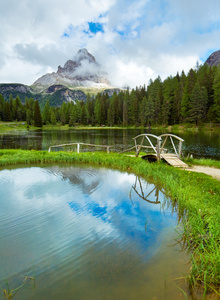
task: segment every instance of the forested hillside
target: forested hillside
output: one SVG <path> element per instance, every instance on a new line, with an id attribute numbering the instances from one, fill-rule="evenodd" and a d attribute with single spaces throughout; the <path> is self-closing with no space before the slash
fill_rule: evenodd
<path id="1" fill-rule="evenodd" d="M 86 101 L 77 101 L 76 104 L 72 103 L 64 103 L 59 107 L 51 106 L 49 99 L 42 110 L 42 120 L 44 124 L 50 123 L 55 124 L 58 122 L 72 126 L 76 124 L 91 125 L 110 125 L 108 126 L 121 125 L 150 126 L 154 124 L 171 125 L 188 122 L 196 124 L 196 125 L 210 121 L 220 123 L 220 67 L 210 67 L 206 64 L 195 68 L 190 70 L 187 75 L 183 72 L 173 77 L 169 77 L 163 81 L 159 77 L 153 81 L 151 80 L 148 86 L 138 87 L 130 91 L 122 91 L 117 94 L 116 92 L 110 97 L 106 94 L 99 94 L 92 98 L 88 93 Z M 18 95 L 14 100 L 11 95 L 7 102 L 1 94 L 0 99 L 0 119 L 3 121 L 13 121 L 11 120 L 25 121 L 29 124 L 34 124 L 34 98 L 26 98 L 25 104 L 22 104 Z"/>

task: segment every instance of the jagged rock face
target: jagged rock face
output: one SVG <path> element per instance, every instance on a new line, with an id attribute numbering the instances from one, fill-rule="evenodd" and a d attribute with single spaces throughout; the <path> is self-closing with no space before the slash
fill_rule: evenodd
<path id="1" fill-rule="evenodd" d="M 79 69 L 82 65 L 83 60 L 84 61 L 88 62 L 97 66 L 99 66 L 96 61 L 94 57 L 85 49 L 80 49 L 77 54 L 74 58 L 74 60 L 68 60 L 65 64 L 63 68 L 60 66 L 58 66 L 58 70 L 57 73 L 61 75 L 63 74 L 71 76 L 72 74 L 73 78 L 75 74 L 74 74 L 77 70 L 78 67 Z"/>
<path id="2" fill-rule="evenodd" d="M 213 52 L 208 58 L 205 63 L 206 63 L 210 66 L 212 67 L 213 66 L 217 66 L 220 62 L 220 50 Z"/>
<path id="3" fill-rule="evenodd" d="M 46 91 L 47 94 L 48 92 L 48 94 L 56 92 L 64 88 L 66 88 L 62 85 L 53 85 L 49 87 Z"/>
<path id="4" fill-rule="evenodd" d="M 63 85 L 71 87 L 84 86 L 88 87 L 93 86 L 99 84 L 106 85 L 108 88 L 109 83 L 106 77 L 106 73 L 102 71 L 101 67 L 96 61 L 94 57 L 85 49 L 80 49 L 77 54 L 73 59 L 74 60 L 69 60 L 65 63 L 64 67 L 58 66 L 58 69 L 56 73 L 54 72 L 49 74 L 45 74 L 34 83 L 33 86 L 38 87 L 47 87 L 53 85 Z"/>
<path id="5" fill-rule="evenodd" d="M 29 87 L 22 84 L 0 84 L 0 93 L 4 94 L 6 92 L 14 92 L 27 93 L 33 91 Z"/>
<path id="6" fill-rule="evenodd" d="M 46 94 L 50 94 L 52 98 L 58 98 L 62 99 L 63 102 L 75 102 L 76 100 L 80 100 L 85 101 L 86 99 L 86 95 L 83 91 L 77 90 L 71 90 L 66 87 L 62 85 L 52 85 L 46 90 Z"/>

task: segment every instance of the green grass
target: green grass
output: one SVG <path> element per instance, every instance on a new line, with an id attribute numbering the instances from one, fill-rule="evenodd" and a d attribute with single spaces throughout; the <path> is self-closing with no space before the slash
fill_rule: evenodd
<path id="1" fill-rule="evenodd" d="M 178 125 L 167 126 L 159 125 L 152 125 L 151 129 L 166 130 L 177 134 L 181 132 L 197 132 L 201 130 L 209 132 L 210 131 L 216 132 L 220 132 L 220 125 L 216 124 L 211 126 L 204 124 L 199 127 L 198 127 L 193 124 L 180 124 Z M 42 129 L 45 130 L 59 130 L 80 129 L 84 130 L 95 129 L 149 129 L 148 127 L 141 126 L 137 126 L 139 127 L 128 125 L 130 126 L 122 126 L 124 125 L 109 127 L 111 126 L 101 126 L 97 125 L 93 126 L 87 125 L 77 125 L 73 127 L 68 127 L 70 126 L 68 124 L 64 125 L 59 124 L 53 125 L 51 124 L 43 125 Z M 17 131 L 23 130 L 27 130 L 27 127 L 26 122 L 1 122 L 0 120 L 0 132 L 2 131 L 19 130 Z M 28 130 L 35 130 L 40 128 L 37 128 L 37 127 L 30 125 Z"/>
<path id="2" fill-rule="evenodd" d="M 108 155 L 105 153 L 80 153 L 80 154 L 69 152 L 55 152 L 19 150 L 0 150 L 0 166 L 4 166 L 20 164 L 39 164 L 64 162 L 69 164 L 80 163 L 86 163 L 104 166 L 134 173 L 143 177 L 147 180 L 163 187 L 166 191 L 167 195 L 171 197 L 173 204 L 178 211 L 180 220 L 183 224 L 185 230 L 181 234 L 182 242 L 185 243 L 192 254 L 192 266 L 190 270 L 189 277 L 190 284 L 194 286 L 199 284 L 203 286 L 205 291 L 208 289 L 215 289 L 215 286 L 220 286 L 220 182 L 207 175 L 183 170 L 169 166 L 162 162 L 150 164 L 140 158 L 130 157 L 125 155 L 112 153 Z"/>
<path id="3" fill-rule="evenodd" d="M 28 129 L 27 127 L 27 126 L 26 122 L 0 122 L 0 132 L 5 133 L 5 132 L 14 131 L 27 131 L 29 129 L 30 130 L 37 130 L 41 129 L 41 128 L 30 125 Z M 53 128 L 56 129 L 60 129 L 58 128 Z"/>
<path id="4" fill-rule="evenodd" d="M 220 161 L 215 160 L 211 159 L 206 159 L 208 158 L 204 159 L 205 158 L 195 159 L 189 158 L 184 160 L 187 164 L 191 165 L 195 165 L 206 166 L 218 168 L 220 169 Z"/>

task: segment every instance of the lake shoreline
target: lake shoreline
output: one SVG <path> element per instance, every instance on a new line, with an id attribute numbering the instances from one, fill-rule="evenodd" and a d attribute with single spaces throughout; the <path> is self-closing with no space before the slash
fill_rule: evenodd
<path id="1" fill-rule="evenodd" d="M 74 126 L 64 125 L 59 124 L 53 125 L 52 124 L 44 125 L 41 128 L 30 125 L 28 128 L 25 122 L 0 122 L 0 131 L 7 131 L 14 130 L 12 131 L 28 130 L 26 131 L 33 130 L 82 130 L 111 129 L 115 130 L 120 129 L 133 129 L 160 130 L 164 130 L 168 132 L 183 132 L 187 131 L 192 132 L 204 131 L 211 132 L 219 132 L 220 134 L 220 124 L 210 123 L 200 124 L 202 125 L 197 126 L 194 124 L 189 123 L 165 126 L 159 125 L 152 125 L 151 127 L 137 126 L 112 126 L 114 127 L 108 126 L 86 126 L 78 125 Z"/>
<path id="2" fill-rule="evenodd" d="M 167 194 L 172 200 L 174 207 L 178 211 L 179 219 L 183 224 L 185 230 L 181 234 L 182 244 L 185 245 L 192 255 L 192 266 L 187 277 L 192 287 L 200 286 L 205 292 L 218 289 L 220 285 L 220 271 L 219 267 L 220 259 L 220 247 L 219 243 L 220 235 L 220 206 L 219 202 L 220 190 L 220 182 L 205 174 L 182 170 L 168 166 L 162 162 L 150 164 L 145 162 L 140 158 L 135 158 L 120 154 L 92 153 L 55 152 L 49 153 L 47 151 L 25 150 L 0 150 L 0 165 L 4 168 L 10 165 L 30 164 L 32 165 L 50 163 L 84 163 L 94 165 L 99 165 L 139 175 L 151 182 L 159 185 L 165 189 Z"/>

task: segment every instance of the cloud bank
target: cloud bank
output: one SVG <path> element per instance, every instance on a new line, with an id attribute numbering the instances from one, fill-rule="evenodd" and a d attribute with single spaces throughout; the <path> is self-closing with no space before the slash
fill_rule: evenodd
<path id="1" fill-rule="evenodd" d="M 63 65 L 68 59 L 72 59 L 80 48 L 87 48 L 90 53 L 94 55 L 96 59 L 109 74 L 109 78 L 113 86 L 128 86 L 132 87 L 147 84 L 150 78 L 155 78 L 159 75 L 163 79 L 183 70 L 187 73 L 190 68 L 195 66 L 197 61 L 201 64 L 214 51 L 220 49 L 219 41 L 220 27 L 220 2 L 216 0 L 184 0 L 82 0 L 78 1 L 64 0 L 33 1 L 29 0 L 0 0 L 0 15 L 1 19 L 0 36 L 0 82 L 18 82 L 30 85 L 41 76 L 48 72 L 56 71 L 58 65 Z"/>

